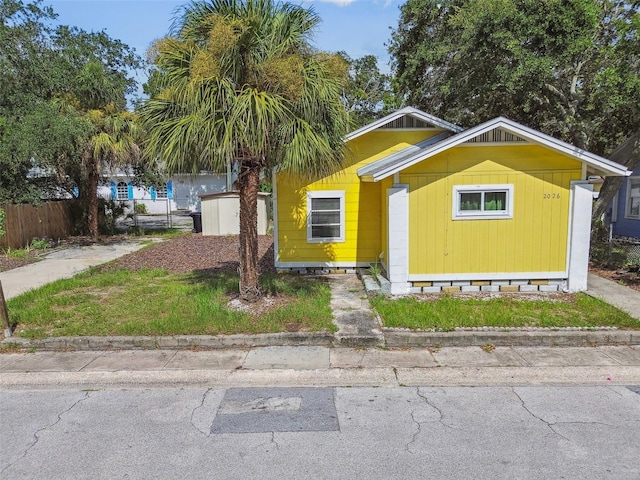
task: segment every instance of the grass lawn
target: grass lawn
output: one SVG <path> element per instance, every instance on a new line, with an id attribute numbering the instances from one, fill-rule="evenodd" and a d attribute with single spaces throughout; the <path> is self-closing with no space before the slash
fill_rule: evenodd
<path id="1" fill-rule="evenodd" d="M 381 296 L 373 297 L 371 304 L 382 318 L 384 326 L 389 327 L 450 331 L 458 327 L 501 327 L 505 328 L 522 327 L 617 327 L 621 329 L 640 329 L 640 322 L 612 306 L 585 294 L 551 296 L 547 299 L 528 299 L 524 296 L 514 297 L 505 296 L 494 298 L 458 298 L 447 295 L 425 298 L 407 297 L 392 300 Z"/>
<path id="2" fill-rule="evenodd" d="M 19 336 L 33 339 L 54 336 L 112 335 L 205 335 L 294 331 L 335 331 L 330 306 L 330 290 L 328 285 L 320 280 L 288 275 L 264 274 L 261 279 L 263 289 L 272 295 L 253 307 L 257 314 L 229 307 L 229 297 L 238 293 L 238 275 L 222 271 L 216 275 L 173 274 L 163 270 L 149 270 L 133 271 L 118 269 L 98 272 L 94 269 L 71 278 L 57 281 L 8 301 L 9 318 Z"/>

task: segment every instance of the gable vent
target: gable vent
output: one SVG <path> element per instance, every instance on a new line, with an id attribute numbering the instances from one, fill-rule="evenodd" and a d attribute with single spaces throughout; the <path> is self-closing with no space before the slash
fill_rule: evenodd
<path id="1" fill-rule="evenodd" d="M 526 144 L 527 140 L 502 129 L 494 129 L 490 131 L 477 136 L 467 141 L 466 143 L 502 143 L 523 142 Z"/>
<path id="2" fill-rule="evenodd" d="M 411 116 L 406 115 L 386 124 L 379 128 L 386 129 L 391 129 L 414 128 L 433 128 L 434 126 L 422 120 L 415 118 Z"/>

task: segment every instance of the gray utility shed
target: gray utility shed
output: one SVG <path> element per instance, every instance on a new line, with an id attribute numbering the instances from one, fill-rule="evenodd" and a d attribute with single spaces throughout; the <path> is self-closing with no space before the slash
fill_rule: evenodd
<path id="1" fill-rule="evenodd" d="M 225 192 L 200 195 L 202 220 L 202 234 L 205 236 L 228 235 L 239 235 L 239 193 L 235 191 L 231 192 Z M 258 235 L 266 235 L 268 226 L 267 204 L 270 194 L 261 192 L 258 195 Z"/>

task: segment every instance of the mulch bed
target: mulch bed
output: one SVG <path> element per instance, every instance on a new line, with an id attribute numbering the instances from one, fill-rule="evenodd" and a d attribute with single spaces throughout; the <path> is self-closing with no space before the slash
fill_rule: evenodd
<path id="1" fill-rule="evenodd" d="M 238 236 L 215 237 L 198 234 L 186 234 L 181 236 L 169 239 L 147 248 L 124 256 L 108 264 L 104 268 L 124 268 L 132 270 L 149 269 L 164 269 L 173 273 L 188 273 L 194 271 L 205 273 L 211 273 L 223 270 L 237 272 L 239 265 Z M 259 236 L 259 267 L 261 273 L 271 272 L 275 271 L 273 257 L 273 238 L 268 236 Z M 34 250 L 27 251 L 28 258 L 14 258 L 4 254 L 0 254 L 0 272 L 20 267 L 38 261 L 40 254 L 52 252 L 49 250 Z M 58 248 L 73 245 L 93 245 L 92 238 L 79 236 L 67 239 L 60 243 Z M 130 240 L 131 237 L 124 235 L 101 237 L 98 244 L 110 244 Z M 136 240 L 143 239 L 137 236 Z"/>
<path id="2" fill-rule="evenodd" d="M 169 239 L 147 248 L 124 256 L 108 264 L 103 268 L 111 268 L 135 270 L 146 269 L 163 269 L 173 273 L 187 273 L 192 272 L 205 273 L 214 273 L 220 271 L 228 271 L 237 272 L 239 264 L 238 236 L 203 236 L 199 234 L 188 234 Z M 258 240 L 259 254 L 259 268 L 261 273 L 274 272 L 273 238 L 268 236 L 260 236 Z"/>

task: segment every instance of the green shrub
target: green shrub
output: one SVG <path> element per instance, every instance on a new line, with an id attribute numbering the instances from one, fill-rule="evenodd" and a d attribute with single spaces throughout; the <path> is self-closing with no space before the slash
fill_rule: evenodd
<path id="1" fill-rule="evenodd" d="M 36 238 L 32 239 L 30 246 L 33 249 L 37 249 L 41 250 L 55 247 L 58 243 L 54 240 L 46 237 L 40 238 Z"/>
<path id="2" fill-rule="evenodd" d="M 112 199 L 106 200 L 101 198 L 99 201 L 100 202 L 99 209 L 100 213 L 99 218 L 99 229 L 102 234 L 112 235 L 116 233 L 116 223 L 119 217 L 125 217 L 127 207 L 125 203 L 117 202 Z"/>
<path id="3" fill-rule="evenodd" d="M 5 223 L 5 213 L 3 209 L 1 207 L 0 209 L 0 237 L 4 236 L 5 234 L 5 229 L 4 231 Z"/>
<path id="4" fill-rule="evenodd" d="M 137 203 L 135 204 L 135 208 L 134 210 L 136 214 L 146 214 L 148 213 L 146 205 L 141 203 Z"/>

